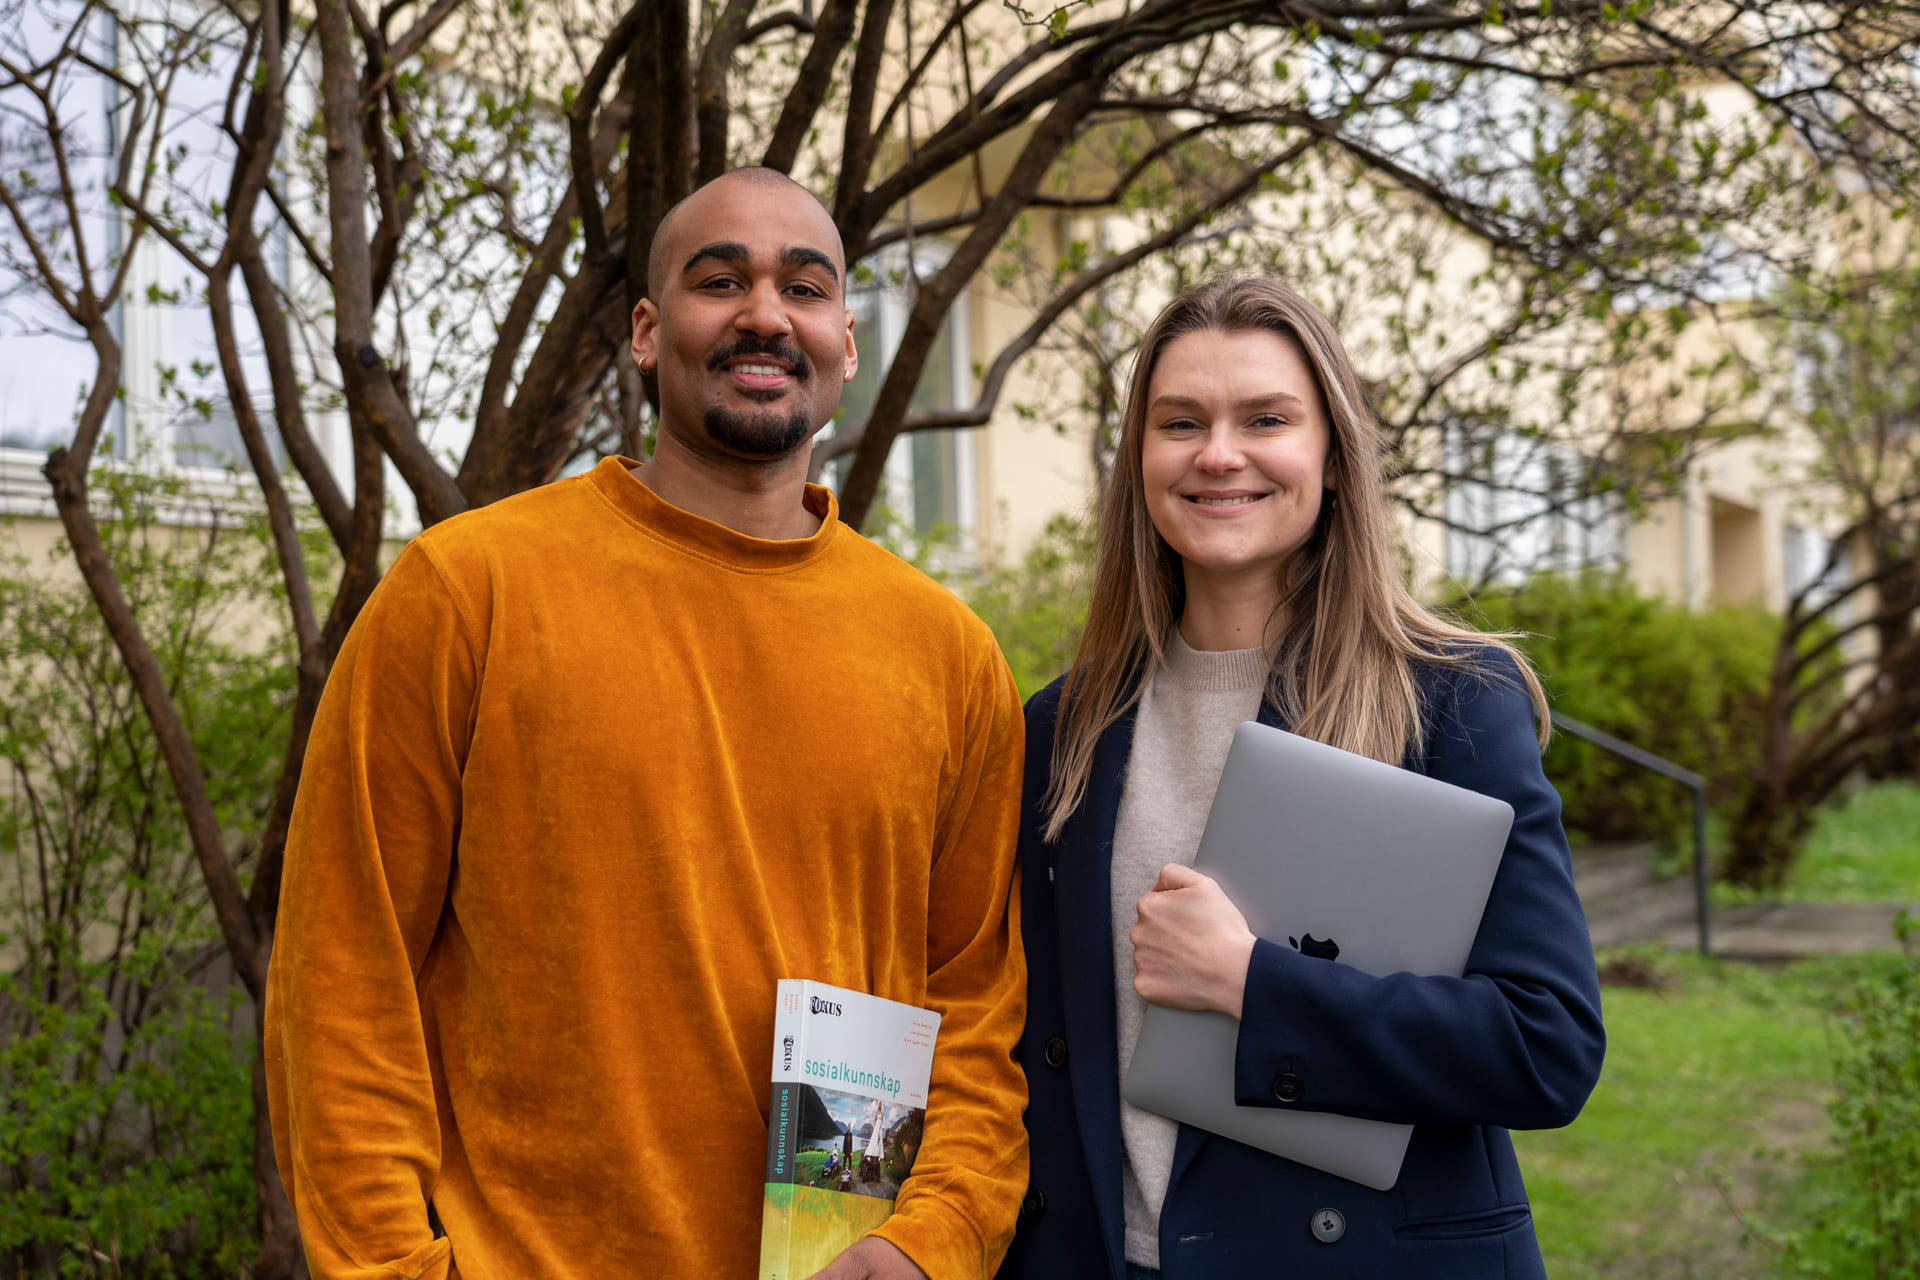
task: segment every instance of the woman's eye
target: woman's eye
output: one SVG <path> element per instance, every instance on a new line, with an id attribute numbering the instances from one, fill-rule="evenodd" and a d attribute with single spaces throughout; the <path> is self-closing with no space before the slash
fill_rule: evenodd
<path id="1" fill-rule="evenodd" d="M 1160 430 L 1171 432 L 1184 432 L 1198 429 L 1198 424 L 1191 420 L 1177 419 L 1161 424 Z"/>
<path id="2" fill-rule="evenodd" d="M 1263 414 L 1253 419 L 1253 424 L 1256 428 L 1270 430 L 1284 428 L 1287 424 L 1287 420 L 1277 415 L 1269 414 Z"/>

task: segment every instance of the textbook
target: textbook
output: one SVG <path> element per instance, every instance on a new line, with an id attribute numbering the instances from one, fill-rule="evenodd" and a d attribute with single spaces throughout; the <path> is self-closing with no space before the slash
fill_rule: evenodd
<path id="1" fill-rule="evenodd" d="M 778 981 L 759 1280 L 805 1280 L 888 1218 L 921 1144 L 939 1013 L 815 981 L 784 979 Z"/>

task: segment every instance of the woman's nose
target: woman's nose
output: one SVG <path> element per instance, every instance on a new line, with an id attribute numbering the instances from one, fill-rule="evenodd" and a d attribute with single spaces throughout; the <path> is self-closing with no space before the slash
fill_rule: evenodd
<path id="1" fill-rule="evenodd" d="M 1202 470 L 1212 473 L 1228 472 L 1240 469 L 1244 464 L 1244 456 L 1231 428 L 1216 426 L 1209 431 L 1202 449 L 1196 460 L 1196 466 Z"/>

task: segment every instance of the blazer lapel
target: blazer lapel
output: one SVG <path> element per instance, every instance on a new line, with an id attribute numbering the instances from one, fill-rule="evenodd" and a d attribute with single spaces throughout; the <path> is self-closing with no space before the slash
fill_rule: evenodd
<path id="1" fill-rule="evenodd" d="M 1170 1173 L 1166 1203 L 1173 1203 L 1175 1189 L 1179 1187 L 1187 1170 L 1201 1149 L 1214 1136 L 1207 1131 L 1183 1123 L 1179 1125 Z"/>
<path id="2" fill-rule="evenodd" d="M 1134 715 L 1130 710 L 1097 743 L 1085 800 L 1062 837 L 1062 847 L 1056 859 L 1056 922 L 1065 1001 L 1069 1069 L 1078 1126 L 1113 1275 L 1124 1273 L 1121 1137 L 1120 1133 L 1110 871 L 1113 839 L 1122 782 L 1132 742 Z"/>

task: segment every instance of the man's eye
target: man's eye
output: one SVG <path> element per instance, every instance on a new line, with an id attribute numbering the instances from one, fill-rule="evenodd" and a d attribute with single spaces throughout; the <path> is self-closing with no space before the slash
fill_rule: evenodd
<path id="1" fill-rule="evenodd" d="M 729 277 L 716 277 L 703 282 L 695 287 L 707 291 L 721 291 L 737 287 L 739 282 Z"/>

